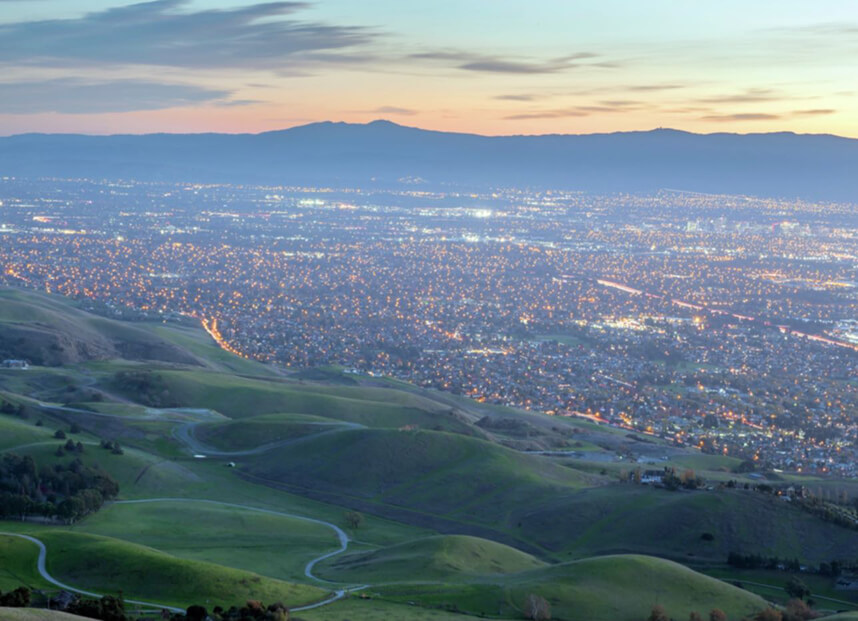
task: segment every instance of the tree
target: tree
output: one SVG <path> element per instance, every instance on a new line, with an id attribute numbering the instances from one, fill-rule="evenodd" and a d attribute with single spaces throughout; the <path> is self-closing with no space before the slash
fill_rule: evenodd
<path id="1" fill-rule="evenodd" d="M 728 621 L 727 615 L 723 610 L 715 608 L 710 611 L 709 616 L 709 621 Z"/>
<path id="2" fill-rule="evenodd" d="M 784 621 L 808 621 L 816 618 L 820 615 L 814 611 L 810 607 L 807 603 L 800 599 L 791 599 L 787 604 L 784 616 Z"/>
<path id="3" fill-rule="evenodd" d="M 66 439 L 66 435 L 64 431 L 60 429 L 59 429 L 55 431 L 54 436 L 57 439 Z"/>
<path id="4" fill-rule="evenodd" d="M 702 617 L 699 612 L 693 611 L 692 611 L 689 616 L 689 621 L 703 621 Z"/>
<path id="5" fill-rule="evenodd" d="M 549 602 L 543 597 L 536 594 L 529 594 L 526 599 L 523 612 L 526 618 L 535 621 L 546 621 L 551 619 L 551 608 Z"/>
<path id="6" fill-rule="evenodd" d="M 810 590 L 802 580 L 795 576 L 792 576 L 785 586 L 785 590 L 791 598 L 802 599 L 811 594 Z"/>
<path id="7" fill-rule="evenodd" d="M 344 518 L 349 527 L 356 530 L 363 523 L 364 517 L 360 512 L 356 511 L 348 511 L 344 513 Z"/>
<path id="8" fill-rule="evenodd" d="M 0 596 L 0 606 L 20 608 L 24 608 L 29 606 L 31 599 L 31 590 L 23 586 Z"/>
<path id="9" fill-rule="evenodd" d="M 669 618 L 664 607 L 658 604 L 652 605 L 651 614 L 647 617 L 647 621 L 669 621 Z"/>
<path id="10" fill-rule="evenodd" d="M 783 621 L 783 616 L 781 612 L 773 608 L 768 608 L 761 611 L 754 617 L 754 621 Z"/>
<path id="11" fill-rule="evenodd" d="M 191 605 L 186 611 L 186 618 L 190 621 L 204 621 L 208 615 L 207 610 L 203 606 L 197 605 Z"/>

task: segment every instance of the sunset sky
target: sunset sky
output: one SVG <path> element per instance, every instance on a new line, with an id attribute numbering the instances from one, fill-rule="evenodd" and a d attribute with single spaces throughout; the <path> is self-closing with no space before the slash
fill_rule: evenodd
<path id="1" fill-rule="evenodd" d="M 0 0 L 0 135 L 33 132 L 132 133 L 155 132 L 257 132 L 325 120 L 364 122 L 380 118 L 423 128 L 488 134 L 585 133 L 672 127 L 697 132 L 793 131 L 858 136 L 858 2 L 767 0 L 672 1 L 660 0 L 320 0 L 313 2 L 259 2 L 235 0 L 161 0 L 139 3 L 95 0 Z"/>

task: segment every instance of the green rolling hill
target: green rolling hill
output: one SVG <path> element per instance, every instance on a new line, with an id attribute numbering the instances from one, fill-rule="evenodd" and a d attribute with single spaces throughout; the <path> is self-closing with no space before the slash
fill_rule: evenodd
<path id="1" fill-rule="evenodd" d="M 26 371 L 0 369 L 0 401 L 15 406 L 0 417 L 0 451 L 33 456 L 39 468 L 78 460 L 105 469 L 120 485 L 119 499 L 148 502 L 110 505 L 74 524 L 1 523 L 0 531 L 32 533 L 47 545 L 49 572 L 80 588 L 170 604 L 241 604 L 247 599 L 307 603 L 321 599 L 337 585 L 366 585 L 360 593 L 299 615 L 309 621 L 451 620 L 473 615 L 519 620 L 525 596 L 538 592 L 551 602 L 556 618 L 643 619 L 654 602 L 663 604 L 675 619 L 721 607 L 736 618 L 764 607 L 762 598 L 663 558 L 722 572 L 727 553 L 736 550 L 818 562 L 837 557 L 858 558 L 858 542 L 853 531 L 825 522 L 774 497 L 743 490 L 665 491 L 618 482 L 633 465 L 615 455 L 670 454 L 671 463 L 695 467 L 704 478 L 723 481 L 737 463 L 588 423 L 495 407 L 382 379 L 342 378 L 335 369 L 289 375 L 218 349 L 205 332 L 186 324 L 115 321 L 85 312 L 67 299 L 15 290 L 0 290 L 0 357 L 26 357 L 39 364 Z M 52 587 L 36 569 L 36 546 L 0 536 L 0 590 L 26 584 L 51 592 Z M 84 453 L 57 456 L 57 429 L 84 446 Z M 359 528 L 349 528 L 343 514 L 356 508 L 366 516 Z M 122 445 L 122 455 L 100 447 L 103 438 Z M 37 612 L 16 612 L 15 620 L 40 619 Z M 524 450 L 566 450 L 560 458 Z M 599 459 L 575 458 L 575 450 Z"/>

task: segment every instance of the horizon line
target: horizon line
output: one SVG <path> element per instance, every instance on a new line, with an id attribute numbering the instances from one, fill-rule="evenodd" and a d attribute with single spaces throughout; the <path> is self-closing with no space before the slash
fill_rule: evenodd
<path id="1" fill-rule="evenodd" d="M 716 136 L 721 135 L 744 136 L 761 136 L 787 134 L 798 136 L 830 137 L 848 140 L 858 140 L 858 136 L 850 136 L 825 132 L 821 133 L 797 132 L 790 130 L 776 130 L 765 132 L 758 131 L 754 132 L 723 131 L 713 132 L 697 132 L 669 127 L 660 126 L 647 129 L 621 130 L 610 132 L 566 133 L 559 132 L 529 133 L 486 134 L 476 132 L 448 131 L 402 124 L 389 119 L 380 118 L 365 122 L 357 122 L 326 120 L 316 121 L 256 132 L 207 131 L 197 132 L 127 132 L 105 133 L 49 132 L 26 132 L 7 134 L 0 134 L 0 139 L 30 136 L 74 136 L 99 137 L 188 136 L 220 135 L 225 136 L 259 136 L 322 125 L 337 125 L 361 127 L 384 124 L 400 128 L 432 133 L 481 137 L 485 138 L 542 137 L 578 137 L 652 133 L 660 131 L 671 132 L 699 136 Z"/>

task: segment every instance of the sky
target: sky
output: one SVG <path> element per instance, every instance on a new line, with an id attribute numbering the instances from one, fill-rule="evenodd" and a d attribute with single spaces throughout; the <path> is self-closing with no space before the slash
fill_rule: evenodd
<path id="1" fill-rule="evenodd" d="M 629 131 L 668 127 L 703 133 L 788 131 L 858 136 L 858 2 L 847 0 L 334 0 L 257 2 L 253 0 L 159 0 L 140 2 L 108 0 L 0 0 L 0 135 L 30 132 L 113 133 L 186 132 L 260 132 L 320 121 L 366 122 L 381 118 L 428 129 L 498 135 Z"/>

